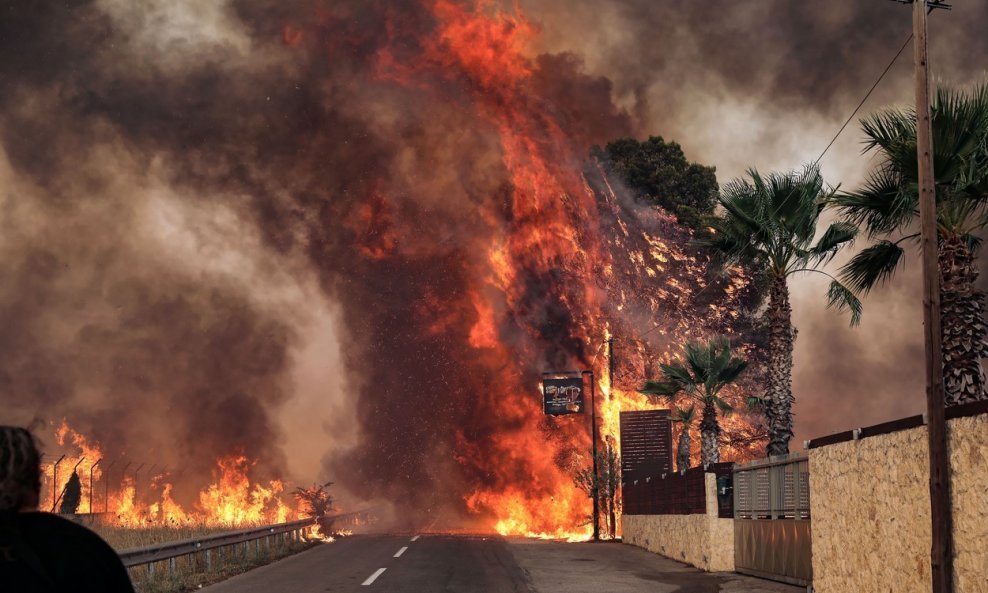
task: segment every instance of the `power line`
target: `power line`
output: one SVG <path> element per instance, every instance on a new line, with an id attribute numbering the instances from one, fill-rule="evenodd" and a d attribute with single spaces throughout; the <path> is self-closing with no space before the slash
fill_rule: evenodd
<path id="1" fill-rule="evenodd" d="M 813 164 L 818 164 L 840 135 L 846 128 L 886 75 L 913 39 L 913 35 L 911 33 L 902 46 L 885 68 L 881 74 L 862 99 L 851 114 L 843 124 L 817 159 Z"/>

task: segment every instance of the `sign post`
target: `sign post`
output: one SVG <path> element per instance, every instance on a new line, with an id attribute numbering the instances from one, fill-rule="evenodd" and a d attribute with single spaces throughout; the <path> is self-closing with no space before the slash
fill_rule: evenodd
<path id="1" fill-rule="evenodd" d="M 543 373 L 542 385 L 544 414 L 553 415 L 583 414 L 584 408 L 584 376 L 589 376 L 590 391 L 592 454 L 592 467 L 593 477 L 592 490 L 593 512 L 593 540 L 598 542 L 600 537 L 599 526 L 599 491 L 600 487 L 597 460 L 597 432 L 594 375 L 592 370 L 557 373 Z"/>

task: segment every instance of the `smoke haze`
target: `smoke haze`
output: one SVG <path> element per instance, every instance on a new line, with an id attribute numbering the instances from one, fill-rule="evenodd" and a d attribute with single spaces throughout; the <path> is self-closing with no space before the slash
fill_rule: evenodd
<path id="1" fill-rule="evenodd" d="M 451 63 L 427 41 L 437 27 L 436 15 L 419 2 L 80 0 L 13 4 L 0 18 L 0 274 L 0 395 L 4 422 L 65 419 L 111 448 L 202 477 L 218 454 L 242 450 L 268 474 L 307 481 L 344 474 L 352 496 L 390 498 L 441 515 L 435 491 L 460 492 L 477 483 L 491 493 L 551 470 L 534 461 L 519 464 L 497 434 L 542 434 L 529 406 L 502 407 L 490 385 L 532 389 L 535 369 L 568 368 L 595 355 L 567 326 L 575 295 L 545 288 L 564 283 L 566 270 L 548 271 L 535 254 L 522 262 L 519 293 L 501 298 L 487 274 L 490 245 L 535 223 L 520 219 L 503 144 L 504 128 L 522 128 L 576 178 L 590 146 L 630 134 L 680 141 L 690 159 L 716 166 L 722 183 L 751 165 L 763 170 L 795 168 L 815 158 L 909 33 L 909 9 L 889 3 L 583 1 L 523 0 L 520 5 L 540 30 L 523 101 L 500 91 L 510 80 L 477 78 L 466 55 Z M 916 413 L 921 409 L 923 377 L 918 267 L 911 264 L 892 287 L 867 297 L 864 324 L 855 330 L 824 307 L 825 283 L 808 278 L 793 285 L 797 338 L 795 385 L 798 439 Z M 935 73 L 957 85 L 981 80 L 988 51 L 988 5 L 958 1 L 954 12 L 934 14 L 931 29 Z M 852 188 L 867 169 L 853 123 L 822 161 L 826 179 Z M 910 103 L 909 49 L 861 112 L 892 102 Z M 475 328 L 487 317 L 502 321 L 494 331 L 526 365 L 513 370 Z M 543 118 L 506 119 L 506 107 L 551 113 Z M 552 142 L 557 123 L 573 145 L 564 150 Z M 593 302 L 609 295 L 600 287 L 578 297 Z M 495 475 L 497 465 L 517 468 L 517 475 Z"/>

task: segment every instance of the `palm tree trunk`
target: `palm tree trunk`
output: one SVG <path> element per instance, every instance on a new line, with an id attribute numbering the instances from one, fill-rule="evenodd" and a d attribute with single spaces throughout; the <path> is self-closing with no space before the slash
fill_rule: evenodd
<path id="1" fill-rule="evenodd" d="M 721 431 L 718 420 L 716 404 L 712 401 L 712 397 L 707 399 L 709 400 L 705 402 L 700 426 L 701 432 L 701 444 L 702 462 L 705 467 L 711 464 L 719 462 L 719 439 Z"/>
<path id="2" fill-rule="evenodd" d="M 985 374 L 981 360 L 988 356 L 988 345 L 985 340 L 986 328 L 984 317 L 985 292 L 974 288 L 979 273 L 974 257 L 967 245 L 960 237 L 945 238 L 941 246 L 939 261 L 941 286 L 942 345 L 944 361 L 945 405 L 950 406 L 988 399 L 985 393 Z"/>
<path id="3" fill-rule="evenodd" d="M 690 468 L 691 446 L 691 438 L 689 432 L 689 425 L 683 422 L 682 426 L 682 430 L 680 434 L 677 455 L 677 469 L 680 473 Z"/>
<path id="4" fill-rule="evenodd" d="M 766 408 L 769 436 L 767 451 L 768 455 L 783 455 L 789 453 L 789 442 L 793 435 L 792 405 L 794 400 L 791 387 L 791 378 L 795 333 L 791 323 L 792 310 L 789 299 L 789 293 L 785 277 L 773 279 L 769 294 L 769 303 L 767 311 L 769 336 L 768 342 L 767 378 L 766 383 L 768 404 Z"/>

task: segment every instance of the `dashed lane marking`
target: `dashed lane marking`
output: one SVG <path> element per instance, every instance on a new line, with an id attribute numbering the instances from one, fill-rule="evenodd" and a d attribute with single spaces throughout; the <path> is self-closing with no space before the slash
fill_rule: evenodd
<path id="1" fill-rule="evenodd" d="M 381 574 L 385 572 L 386 568 L 380 568 L 371 575 L 371 576 L 362 583 L 362 586 L 368 586 L 372 584 Z"/>
<path id="2" fill-rule="evenodd" d="M 408 548 L 408 546 L 404 546 L 395 553 L 393 557 L 395 558 L 399 558 Z"/>
<path id="3" fill-rule="evenodd" d="M 412 540 L 409 541 L 413 542 L 417 541 L 420 537 L 420 535 L 417 535 L 410 539 Z"/>

